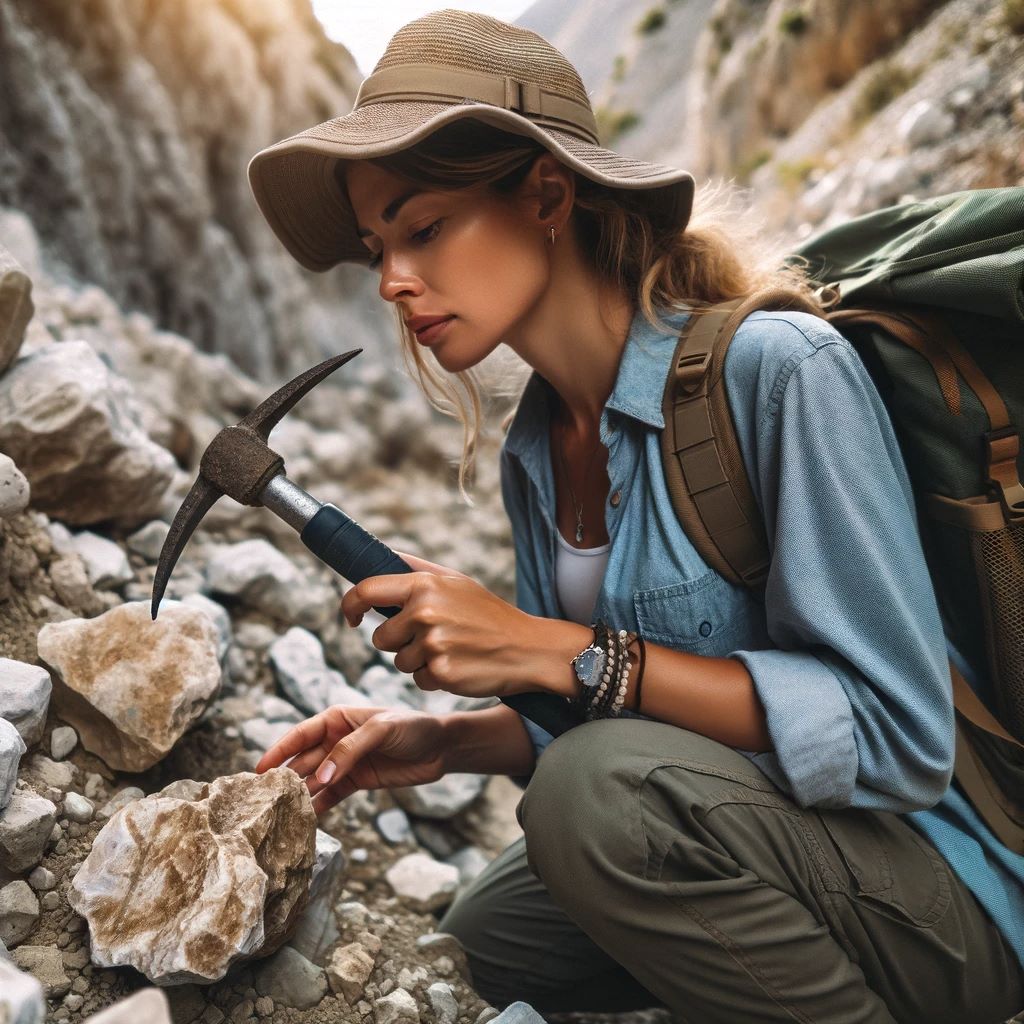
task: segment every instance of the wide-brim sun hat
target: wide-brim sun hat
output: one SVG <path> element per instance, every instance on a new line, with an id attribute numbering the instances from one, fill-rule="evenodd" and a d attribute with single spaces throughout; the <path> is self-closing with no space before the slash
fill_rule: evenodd
<path id="1" fill-rule="evenodd" d="M 247 171 L 256 202 L 278 238 L 301 265 L 313 271 L 325 271 L 342 262 L 368 263 L 372 256 L 358 235 L 355 215 L 334 173 L 339 160 L 362 160 L 391 154 L 408 148 L 449 123 L 468 118 L 536 140 L 564 164 L 593 181 L 612 188 L 642 191 L 663 226 L 682 230 L 690 220 L 695 180 L 686 170 L 625 157 L 600 145 L 595 115 L 578 71 L 558 49 L 534 32 L 479 13 L 445 9 L 422 16 L 397 30 L 371 74 L 362 82 L 351 113 L 323 122 L 261 150 L 251 160 Z"/>

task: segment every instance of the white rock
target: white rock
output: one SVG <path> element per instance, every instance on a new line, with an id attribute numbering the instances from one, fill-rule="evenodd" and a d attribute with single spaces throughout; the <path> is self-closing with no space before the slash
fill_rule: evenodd
<path id="1" fill-rule="evenodd" d="M 183 605 L 197 608 L 205 613 L 214 624 L 218 632 L 218 660 L 222 662 L 232 639 L 232 627 L 230 615 L 224 606 L 201 593 L 191 593 L 180 599 Z"/>
<path id="2" fill-rule="evenodd" d="M 9 518 L 21 512 L 28 506 L 30 498 L 30 486 L 27 480 L 10 457 L 0 452 L 0 518 Z"/>
<path id="3" fill-rule="evenodd" d="M 86 1019 L 83 1024 L 173 1024 L 169 1003 L 165 994 L 159 988 L 151 987 L 143 989 Z"/>
<path id="4" fill-rule="evenodd" d="M 52 688 L 50 674 L 42 667 L 6 658 L 0 658 L 0 716 L 13 724 L 27 745 L 31 746 L 42 738 Z"/>
<path id="5" fill-rule="evenodd" d="M 434 782 L 411 787 L 399 787 L 391 790 L 394 799 L 408 812 L 417 816 L 442 820 L 451 819 L 475 801 L 485 789 L 490 776 L 468 773 L 450 773 Z"/>
<path id="6" fill-rule="evenodd" d="M 12 962 L 0 957 L 0 1020 L 12 1024 L 42 1024 L 45 1012 L 45 1004 L 42 987 L 38 980 L 28 973 L 20 971 Z"/>
<path id="7" fill-rule="evenodd" d="M 74 729 L 68 726 L 59 726 L 52 731 L 50 740 L 52 757 L 56 760 L 63 760 L 72 752 L 78 741 L 78 736 Z"/>
<path id="8" fill-rule="evenodd" d="M 242 723 L 239 727 L 244 744 L 248 749 L 261 752 L 267 751 L 283 737 L 292 727 L 292 723 L 279 721 L 271 722 L 261 718 L 256 718 Z"/>
<path id="9" fill-rule="evenodd" d="M 322 966 L 325 955 L 340 937 L 334 915 L 334 903 L 344 872 L 346 860 L 340 841 L 317 828 L 315 858 L 309 892 L 309 902 L 301 917 L 289 944 L 312 962 Z"/>
<path id="10" fill-rule="evenodd" d="M 38 891 L 45 891 L 53 889 L 57 883 L 57 876 L 50 870 L 39 865 L 31 873 L 28 880 L 32 888 Z"/>
<path id="11" fill-rule="evenodd" d="M 269 647 L 269 658 L 279 684 L 286 695 L 291 701 L 311 714 L 316 714 L 335 704 L 355 706 L 371 706 L 371 699 L 348 685 L 342 673 L 327 666 L 320 642 L 315 635 L 300 627 L 292 627 Z"/>
<path id="12" fill-rule="evenodd" d="M 412 853 L 396 861 L 386 873 L 387 880 L 397 895 L 414 910 L 425 913 L 447 906 L 452 900 L 458 886 L 459 872 L 454 866 L 440 863 L 424 853 Z"/>
<path id="13" fill-rule="evenodd" d="M 508 1005 L 499 1014 L 496 1010 L 491 1018 L 491 1024 L 545 1024 L 545 1019 L 529 1004 L 524 1001 L 517 1001 Z M 493 1008 L 487 1008 L 478 1016 L 477 1021 L 482 1022 L 488 1020 L 485 1016 L 487 1009 L 493 1010 Z"/>
<path id="14" fill-rule="evenodd" d="M 359 678 L 356 689 L 365 694 L 372 705 L 400 708 L 404 707 L 422 711 L 428 696 L 432 696 L 433 692 L 420 691 L 411 680 L 411 676 L 404 675 L 385 665 L 372 665 L 363 672 Z"/>
<path id="15" fill-rule="evenodd" d="M 0 889 L 0 938 L 9 949 L 15 947 L 31 934 L 40 916 L 39 902 L 35 894 L 25 881 L 17 880 Z"/>
<path id="16" fill-rule="evenodd" d="M 396 1024 L 403 1021 L 419 1022 L 419 1011 L 414 997 L 408 992 L 400 987 L 392 992 L 374 1001 L 373 1006 L 374 1017 L 376 1024 Z"/>
<path id="17" fill-rule="evenodd" d="M 64 816 L 72 821 L 84 824 L 92 820 L 94 813 L 94 806 L 89 800 L 75 792 L 69 792 L 65 798 L 63 808 Z"/>
<path id="18" fill-rule="evenodd" d="M 244 603 L 273 617 L 315 630 L 324 624 L 336 610 L 335 591 L 307 578 L 289 559 L 262 537 L 220 547 L 210 559 L 206 568 L 207 585 L 211 591 L 237 597 Z"/>
<path id="19" fill-rule="evenodd" d="M 414 839 L 408 816 L 401 808 L 390 808 L 376 815 L 375 823 L 378 830 L 388 843 L 393 845 L 403 842 L 408 842 Z"/>
<path id="20" fill-rule="evenodd" d="M 84 525 L 108 520 L 127 527 L 150 519 L 158 512 L 163 494 L 177 468 L 172 454 L 149 439 L 143 426 L 143 414 L 129 382 L 112 372 L 85 340 L 68 340 L 49 344 L 16 361 L 0 379 L 0 448 L 12 457 L 31 484 L 33 507 L 67 523 Z"/>
<path id="21" fill-rule="evenodd" d="M 477 847 L 471 845 L 463 848 L 445 859 L 445 863 L 451 864 L 459 870 L 460 886 L 466 886 L 482 872 L 490 862 L 488 857 Z"/>
<path id="22" fill-rule="evenodd" d="M 307 788 L 292 770 L 282 766 L 258 775 L 246 771 L 205 784 L 183 779 L 117 812 L 102 829 L 68 892 L 69 905 L 88 920 L 93 964 L 106 967 L 129 964 L 160 985 L 219 980 L 238 958 L 262 955 L 276 948 L 291 930 L 306 901 L 314 857 L 315 817 Z"/>
<path id="23" fill-rule="evenodd" d="M 73 536 L 74 547 L 84 563 L 90 583 L 98 590 L 114 589 L 134 578 L 134 574 L 126 554 L 119 544 L 90 531 L 81 531 Z"/>
<path id="24" fill-rule="evenodd" d="M 144 797 L 144 792 L 140 788 L 128 786 L 121 790 L 110 799 L 97 813 L 97 819 L 108 819 L 119 810 Z"/>
<path id="25" fill-rule="evenodd" d="M 20 791 L 16 789 L 6 809 L 0 813 L 0 865 L 16 873 L 28 871 L 40 862 L 57 818 L 57 809 L 53 803 L 32 793 Z"/>
<path id="26" fill-rule="evenodd" d="M 54 699 L 63 719 L 76 726 L 83 746 L 119 771 L 142 771 L 159 761 L 203 712 L 220 687 L 221 670 L 217 654 L 217 630 L 205 612 L 177 601 L 167 601 L 156 621 L 152 621 L 148 602 L 132 602 L 115 607 L 98 617 L 46 624 L 38 633 L 38 656 L 54 668 Z"/>
<path id="27" fill-rule="evenodd" d="M 459 1010 L 458 1002 L 455 997 L 451 986 L 443 982 L 436 982 L 427 987 L 427 994 L 435 1015 L 437 1024 L 453 1024 L 457 1021 Z"/>
<path id="28" fill-rule="evenodd" d="M 126 542 L 129 550 L 150 562 L 155 564 L 158 560 L 170 528 L 167 523 L 159 519 L 154 519 L 127 537 Z"/>
<path id="29" fill-rule="evenodd" d="M 13 724 L 4 718 L 0 718 L 0 812 L 4 809 L 10 801 L 17 778 L 17 773 L 21 757 L 27 749 L 23 739 Z"/>
<path id="30" fill-rule="evenodd" d="M 271 998 L 277 1004 L 298 1009 L 307 1009 L 317 1004 L 327 993 L 328 985 L 325 973 L 289 945 L 285 946 L 257 969 L 254 982 L 255 987 L 260 994 Z"/>
<path id="31" fill-rule="evenodd" d="M 901 118 L 897 127 L 897 134 L 907 148 L 911 150 L 932 145 L 948 138 L 955 126 L 955 120 L 952 115 L 930 100 L 924 99 L 912 105 Z"/>

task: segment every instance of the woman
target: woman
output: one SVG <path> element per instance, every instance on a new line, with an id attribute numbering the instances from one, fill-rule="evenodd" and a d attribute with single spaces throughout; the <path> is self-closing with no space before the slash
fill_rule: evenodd
<path id="1" fill-rule="evenodd" d="M 1001 1021 L 1024 1005 L 1024 975 L 1009 914 L 1019 880 L 993 867 L 954 865 L 901 815 L 937 805 L 949 790 L 953 753 L 952 707 L 942 626 L 914 525 L 913 496 L 886 411 L 854 351 L 824 320 L 804 312 L 753 312 L 737 330 L 724 371 L 744 460 L 771 538 L 772 562 L 763 603 L 708 568 L 677 522 L 660 470 L 661 395 L 679 328 L 705 305 L 772 287 L 786 289 L 803 309 L 816 309 L 810 286 L 795 270 L 759 272 L 753 235 L 740 251 L 715 224 L 689 224 L 694 182 L 686 171 L 630 160 L 599 147 L 592 108 L 574 67 L 539 36 L 482 15 L 444 10 L 405 25 L 360 90 L 354 112 L 263 150 L 249 167 L 255 194 L 274 231 L 303 265 L 320 271 L 345 260 L 371 266 L 398 317 L 405 352 L 433 404 L 461 415 L 468 437 L 459 476 L 461 488 L 476 436 L 458 390 L 435 366 L 462 381 L 479 422 L 475 366 L 503 344 L 533 369 L 501 450 L 501 488 L 516 542 L 517 607 L 463 574 L 401 552 L 416 572 L 370 578 L 347 591 L 340 607 L 352 625 L 372 606 L 402 606 L 372 637 L 420 687 L 476 697 L 546 691 L 586 706 L 591 719 L 555 739 L 505 706 L 441 716 L 382 708 L 332 708 L 297 726 L 261 758 L 259 772 L 287 761 L 307 782 L 318 814 L 358 789 L 424 784 L 452 771 L 510 774 L 527 788 L 516 812 L 525 835 L 491 863 L 439 922 L 464 943 L 478 991 L 498 1006 L 523 998 L 541 1011 L 668 1006 L 681 1021 Z M 589 647 L 608 670 L 602 694 L 583 688 Z M 1007 898 L 978 902 L 995 885 Z"/>

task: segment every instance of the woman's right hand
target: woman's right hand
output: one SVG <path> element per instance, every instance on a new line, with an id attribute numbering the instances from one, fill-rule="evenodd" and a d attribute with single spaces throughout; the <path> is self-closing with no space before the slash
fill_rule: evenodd
<path id="1" fill-rule="evenodd" d="M 411 786 L 435 781 L 445 775 L 444 756 L 447 737 L 442 721 L 438 716 L 415 710 L 379 707 L 351 707 L 335 705 L 293 727 L 262 756 L 255 769 L 258 774 L 292 759 L 288 765 L 305 780 L 318 816 L 357 790 Z"/>

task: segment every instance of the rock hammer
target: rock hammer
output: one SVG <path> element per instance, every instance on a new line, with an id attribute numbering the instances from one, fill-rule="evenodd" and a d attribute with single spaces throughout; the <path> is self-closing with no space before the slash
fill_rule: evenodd
<path id="1" fill-rule="evenodd" d="M 363 350 L 358 348 L 321 362 L 285 384 L 236 424 L 222 428 L 203 452 L 196 480 L 177 511 L 162 548 L 153 581 L 151 616 L 155 620 L 171 573 L 186 543 L 206 512 L 224 494 L 247 506 L 264 506 L 296 530 L 309 550 L 353 585 L 370 576 L 411 572 L 412 568 L 391 549 L 331 503 L 322 503 L 287 478 L 283 458 L 269 447 L 269 434 L 288 411 L 312 388 Z M 499 698 L 507 705 L 555 736 L 582 722 L 567 700 L 551 693 L 522 693 Z M 388 618 L 402 610 L 398 606 L 374 608 Z"/>

